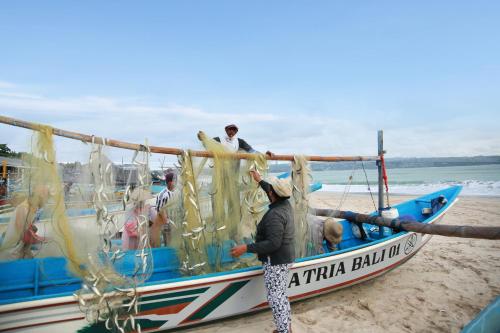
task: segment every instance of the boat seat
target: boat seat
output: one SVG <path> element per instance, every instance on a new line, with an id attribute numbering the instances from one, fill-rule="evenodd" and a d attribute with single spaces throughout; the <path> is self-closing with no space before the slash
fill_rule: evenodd
<path id="1" fill-rule="evenodd" d="M 94 215 L 96 214 L 95 209 L 91 208 L 69 208 L 71 209 L 67 209 L 66 212 L 67 216 L 72 217 L 90 215 Z"/>
<path id="2" fill-rule="evenodd" d="M 35 285 L 35 281 L 37 278 L 37 262 L 32 259 L 23 259 L 14 261 L 0 262 L 0 270 L 3 274 L 0 274 L 0 300 L 4 300 L 34 296 L 36 294 Z"/>
<path id="3" fill-rule="evenodd" d="M 358 226 L 346 220 L 343 220 L 338 222 L 342 224 L 343 229 L 342 234 L 342 239 L 340 243 L 336 245 L 336 250 L 342 250 L 364 244 L 372 240 L 368 237 L 365 239 L 360 238 L 359 235 L 354 233 L 354 231 Z M 325 247 L 326 251 L 327 249 L 326 245 Z M 367 234 L 368 236 L 368 231 Z"/>
<path id="4" fill-rule="evenodd" d="M 207 252 L 209 263 L 213 267 L 215 267 L 217 259 L 215 258 L 220 257 L 220 262 L 222 265 L 234 263 L 235 259 L 231 256 L 230 252 L 231 248 L 236 245 L 235 241 L 231 240 L 225 240 L 222 245 L 222 249 L 217 249 L 217 246 L 211 245 L 207 245 Z"/>
<path id="5" fill-rule="evenodd" d="M 434 197 L 429 200 L 415 200 L 419 203 L 424 205 L 424 206 L 421 210 L 421 214 L 426 218 L 427 218 L 435 214 L 441 210 L 448 202 L 448 200 L 445 196 L 441 194 L 441 195 Z"/>
<path id="6" fill-rule="evenodd" d="M 152 248 L 153 260 L 153 273 L 151 277 L 146 282 L 165 280 L 182 276 L 179 271 L 180 263 L 175 249 L 171 247 L 163 247 L 161 248 Z"/>
<path id="7" fill-rule="evenodd" d="M 67 293 L 80 289 L 81 280 L 73 276 L 66 270 L 66 259 L 62 258 L 46 258 L 24 259 L 0 263 L 0 270 L 2 273 L 0 276 L 0 300 L 22 298 L 43 295 Z"/>
<path id="8" fill-rule="evenodd" d="M 47 258 L 33 259 L 38 262 L 38 295 L 45 295 L 72 292 L 81 288 L 81 280 L 67 271 L 67 260 L 62 257 L 49 257 Z"/>
<path id="9" fill-rule="evenodd" d="M 175 249 L 170 247 L 151 248 L 151 252 L 153 260 L 153 271 L 151 277 L 145 282 L 164 280 L 172 278 L 180 277 L 179 266 L 179 261 Z M 136 250 L 131 250 L 126 252 L 124 257 L 115 264 L 116 270 L 122 274 L 131 276 L 134 273 L 135 267 Z"/>

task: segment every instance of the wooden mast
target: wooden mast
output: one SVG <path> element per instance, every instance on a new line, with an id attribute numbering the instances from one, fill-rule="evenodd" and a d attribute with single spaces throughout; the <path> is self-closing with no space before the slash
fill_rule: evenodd
<path id="1" fill-rule="evenodd" d="M 383 146 L 383 131 L 379 129 L 378 134 L 378 155 L 379 159 L 376 161 L 378 172 L 378 209 L 379 215 L 380 217 L 384 208 L 383 177 L 383 167 L 381 158 L 384 153 Z M 383 239 L 384 233 L 384 228 L 381 226 L 379 226 L 379 237 Z"/>

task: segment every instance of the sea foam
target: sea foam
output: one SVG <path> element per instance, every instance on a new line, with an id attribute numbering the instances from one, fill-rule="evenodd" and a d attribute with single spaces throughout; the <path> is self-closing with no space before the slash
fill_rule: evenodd
<path id="1" fill-rule="evenodd" d="M 396 194 L 421 195 L 434 192 L 451 186 L 460 185 L 464 187 L 460 195 L 473 196 L 500 196 L 500 182 L 496 181 L 485 181 L 467 180 L 469 181 L 455 182 L 427 183 L 421 184 L 403 184 L 389 185 L 389 193 Z M 338 192 L 344 192 L 346 189 L 346 185 L 327 184 L 323 184 L 321 191 Z M 368 185 L 351 185 L 350 190 L 351 193 L 369 193 Z M 378 189 L 377 183 L 370 185 L 370 190 L 372 193 L 376 193 Z"/>

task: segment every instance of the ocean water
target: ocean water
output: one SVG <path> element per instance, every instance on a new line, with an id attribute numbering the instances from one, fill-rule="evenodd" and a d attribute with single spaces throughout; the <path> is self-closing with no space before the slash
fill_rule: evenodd
<path id="1" fill-rule="evenodd" d="M 388 169 L 387 172 L 389 183 L 389 192 L 395 194 L 426 194 L 453 185 L 463 185 L 462 195 L 481 196 L 500 196 L 500 164 L 494 164 L 492 165 L 468 166 L 438 167 L 416 168 L 406 168 Z M 344 192 L 349 182 L 349 177 L 353 174 L 350 190 L 351 193 L 368 193 L 367 177 L 371 192 L 376 193 L 378 189 L 377 180 L 378 177 L 377 170 L 373 169 L 366 170 L 366 176 L 360 164 L 357 170 L 338 170 L 316 171 L 312 173 L 313 181 L 323 183 L 322 191 Z"/>

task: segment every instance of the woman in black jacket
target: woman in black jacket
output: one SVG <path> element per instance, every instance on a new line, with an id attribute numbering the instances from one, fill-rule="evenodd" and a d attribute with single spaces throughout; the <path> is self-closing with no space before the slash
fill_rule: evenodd
<path id="1" fill-rule="evenodd" d="M 264 277 L 268 302 L 272 310 L 275 324 L 277 328 L 276 332 L 291 332 L 291 314 L 290 305 L 287 294 L 287 286 L 288 274 L 291 264 L 295 260 L 294 245 L 294 224 L 292 207 L 288 200 L 292 192 L 288 181 L 281 179 L 275 179 L 268 183 L 262 179 L 259 173 L 255 171 L 251 171 L 252 176 L 267 194 L 271 203 L 268 210 L 257 226 L 257 231 L 254 243 L 236 246 L 230 251 L 233 256 L 238 257 L 247 252 L 256 253 L 263 264 Z"/>

